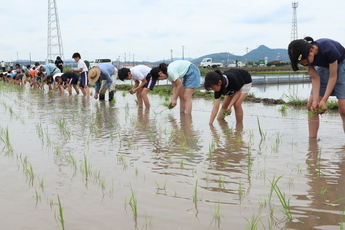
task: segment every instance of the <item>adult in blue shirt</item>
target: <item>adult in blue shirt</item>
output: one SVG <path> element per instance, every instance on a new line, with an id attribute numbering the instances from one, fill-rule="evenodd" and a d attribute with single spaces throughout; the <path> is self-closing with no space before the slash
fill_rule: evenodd
<path id="1" fill-rule="evenodd" d="M 309 131 L 309 137 L 316 139 L 319 127 L 319 114 L 324 113 L 327 109 L 327 101 L 330 96 L 336 96 L 338 100 L 339 113 L 343 121 L 343 128 L 345 132 L 345 53 L 345 49 L 339 42 L 326 38 L 315 40 L 310 37 L 304 37 L 306 38 L 292 41 L 288 47 L 288 52 L 290 59 L 292 68 L 295 72 L 299 69 L 299 65 L 305 66 L 312 80 L 312 91 L 308 101 L 307 107 L 310 112 L 308 121 Z"/>
<path id="2" fill-rule="evenodd" d="M 88 74 L 89 82 L 91 83 L 95 83 L 95 93 L 94 98 L 97 99 L 101 100 L 105 100 L 105 93 L 107 89 L 109 92 L 109 101 L 112 101 L 114 96 L 114 92 L 116 84 L 117 72 L 118 74 L 117 68 L 109 64 L 105 63 L 94 67 L 89 70 Z"/>

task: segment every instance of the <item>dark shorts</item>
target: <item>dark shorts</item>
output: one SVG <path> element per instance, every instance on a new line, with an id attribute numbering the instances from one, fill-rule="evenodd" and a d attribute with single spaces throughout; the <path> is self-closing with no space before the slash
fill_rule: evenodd
<path id="1" fill-rule="evenodd" d="M 24 75 L 25 74 L 18 74 L 15 76 L 15 80 L 22 80 Z"/>
<path id="2" fill-rule="evenodd" d="M 154 87 L 156 83 L 156 80 L 152 78 L 151 73 L 149 73 L 146 77 L 147 83 L 142 87 L 145 88 L 150 88 L 148 89 L 153 90 Z"/>
<path id="3" fill-rule="evenodd" d="M 68 84 L 76 85 L 78 83 L 79 77 L 76 73 L 75 75 L 72 75 L 74 76 L 70 79 L 69 80 L 67 83 Z"/>
<path id="4" fill-rule="evenodd" d="M 84 72 L 81 73 L 80 84 L 80 85 L 78 86 L 83 87 L 86 85 L 87 87 L 88 83 L 88 76 L 87 78 L 88 72 L 86 72 L 88 71 Z"/>

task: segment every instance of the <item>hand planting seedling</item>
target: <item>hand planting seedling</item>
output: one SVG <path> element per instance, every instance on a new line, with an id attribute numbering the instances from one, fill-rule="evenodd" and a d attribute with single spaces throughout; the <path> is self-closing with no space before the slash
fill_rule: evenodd
<path id="1" fill-rule="evenodd" d="M 318 109 L 316 109 L 312 111 L 308 111 L 307 114 L 308 112 L 308 118 L 310 118 L 316 115 L 322 114 L 328 109 L 322 108 Z"/>
<path id="2" fill-rule="evenodd" d="M 227 111 L 223 112 L 223 116 L 225 117 L 230 115 L 231 114 L 231 110 L 225 110 Z"/>

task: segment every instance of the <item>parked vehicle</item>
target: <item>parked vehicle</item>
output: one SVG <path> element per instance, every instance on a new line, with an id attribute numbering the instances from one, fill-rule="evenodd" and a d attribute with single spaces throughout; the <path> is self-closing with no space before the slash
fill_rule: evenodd
<path id="1" fill-rule="evenodd" d="M 223 64 L 221 63 L 214 63 L 212 60 L 212 58 L 205 58 L 201 61 L 200 66 L 200 67 L 207 68 L 216 68 L 223 67 Z"/>
<path id="2" fill-rule="evenodd" d="M 95 60 L 94 62 L 90 62 L 90 68 L 91 68 L 95 66 L 99 66 L 97 65 L 102 64 L 107 63 L 113 65 L 113 61 L 112 63 L 111 59 L 95 59 Z"/>

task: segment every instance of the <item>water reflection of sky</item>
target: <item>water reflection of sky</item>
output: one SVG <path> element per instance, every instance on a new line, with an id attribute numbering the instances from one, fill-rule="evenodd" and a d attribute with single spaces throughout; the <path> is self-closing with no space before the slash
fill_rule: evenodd
<path id="1" fill-rule="evenodd" d="M 296 83 L 292 84 L 269 84 L 257 85 L 253 85 L 250 92 L 254 93 L 255 97 L 266 98 L 271 98 L 278 99 L 280 98 L 285 99 L 287 98 L 283 95 L 288 95 L 297 96 L 302 99 L 305 99 L 309 97 L 311 89 L 311 83 Z"/>

